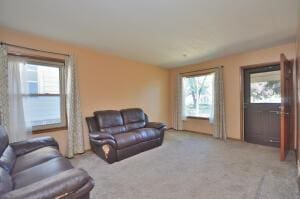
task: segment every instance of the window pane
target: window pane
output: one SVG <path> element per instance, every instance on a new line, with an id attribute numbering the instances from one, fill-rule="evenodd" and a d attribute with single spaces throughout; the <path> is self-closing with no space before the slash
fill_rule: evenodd
<path id="1" fill-rule="evenodd" d="M 27 71 L 28 75 L 28 81 L 33 82 L 37 82 L 38 80 L 37 71 Z"/>
<path id="2" fill-rule="evenodd" d="M 251 103 L 280 103 L 281 101 L 280 80 L 280 71 L 272 71 L 270 72 L 266 72 L 250 74 L 250 99 Z"/>
<path id="3" fill-rule="evenodd" d="M 38 86 L 37 82 L 28 82 L 28 87 L 30 95 L 31 94 L 38 94 Z"/>
<path id="4" fill-rule="evenodd" d="M 189 77 L 183 78 L 183 98 L 184 102 L 183 102 L 185 114 L 188 116 L 201 117 L 209 117 L 211 114 L 212 109 L 213 93 L 213 79 L 214 75 L 212 74 L 208 74 L 210 75 L 205 75 L 193 77 Z"/>
<path id="5" fill-rule="evenodd" d="M 42 96 L 34 97 L 28 96 L 23 98 L 24 109 L 27 122 L 32 124 L 32 126 L 44 125 L 55 124 L 61 123 L 61 114 L 60 101 L 60 97 L 58 96 Z"/>
<path id="6" fill-rule="evenodd" d="M 27 64 L 24 66 L 24 70 L 21 76 L 22 76 L 22 82 L 24 86 L 23 89 L 23 93 L 34 94 L 59 94 L 60 92 L 60 83 L 59 68 L 57 67 L 45 66 L 39 65 Z M 33 87 L 33 84 L 37 84 L 35 85 Z"/>

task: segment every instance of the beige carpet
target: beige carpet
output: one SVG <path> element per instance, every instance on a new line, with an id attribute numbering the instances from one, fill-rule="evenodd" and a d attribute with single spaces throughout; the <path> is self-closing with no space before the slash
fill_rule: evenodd
<path id="1" fill-rule="evenodd" d="M 91 152 L 75 157 L 72 161 L 74 166 L 83 168 L 88 171 L 95 181 L 95 186 L 91 193 L 92 199 L 206 199 L 297 199 L 299 196 L 296 180 L 296 166 L 291 154 L 288 161 L 279 162 L 279 150 L 275 148 L 267 147 L 230 140 L 226 142 L 214 139 L 212 137 L 193 133 L 183 132 L 168 131 L 165 137 L 165 141 L 162 146 L 113 164 L 108 164 Z"/>

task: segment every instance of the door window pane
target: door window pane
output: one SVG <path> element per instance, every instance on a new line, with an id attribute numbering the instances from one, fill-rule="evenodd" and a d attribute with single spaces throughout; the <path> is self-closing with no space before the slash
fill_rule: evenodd
<path id="1" fill-rule="evenodd" d="M 250 74 L 250 99 L 251 103 L 280 103 L 281 101 L 280 80 L 280 71 L 278 70 L 274 71 L 257 73 Z"/>

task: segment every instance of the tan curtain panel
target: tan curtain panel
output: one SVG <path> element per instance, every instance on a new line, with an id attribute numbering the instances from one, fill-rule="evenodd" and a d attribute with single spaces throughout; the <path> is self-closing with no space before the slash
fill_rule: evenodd
<path id="1" fill-rule="evenodd" d="M 214 96 L 213 104 L 213 115 L 211 121 L 211 122 L 213 126 L 213 135 L 215 138 L 226 139 L 227 137 L 226 129 L 225 124 L 225 115 L 224 96 L 224 82 L 223 75 L 224 77 L 223 70 L 224 71 L 223 67 L 220 67 L 216 69 L 214 79 L 214 93 L 213 98 Z"/>
<path id="2" fill-rule="evenodd" d="M 7 46 L 5 45 L 0 45 L 0 125 L 1 125 L 6 129 L 8 129 L 9 123 L 9 104 L 8 85 L 8 55 Z"/>
<path id="3" fill-rule="evenodd" d="M 66 96 L 66 107 L 67 111 L 68 129 L 68 136 L 67 157 L 70 158 L 79 153 L 84 153 L 84 149 L 83 126 L 83 121 L 81 111 L 80 103 L 80 99 L 78 83 L 76 67 L 74 63 L 74 60 L 72 56 L 66 58 L 65 76 Z"/>
<path id="4" fill-rule="evenodd" d="M 179 73 L 176 77 L 176 85 L 175 100 L 174 106 L 173 119 L 172 124 L 174 129 L 175 128 L 177 130 L 183 130 L 182 110 L 182 77 Z"/>

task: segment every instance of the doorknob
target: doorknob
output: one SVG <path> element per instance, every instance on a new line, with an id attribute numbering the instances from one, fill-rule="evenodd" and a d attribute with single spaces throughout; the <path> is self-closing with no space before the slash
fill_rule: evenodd
<path id="1" fill-rule="evenodd" d="M 287 112 L 280 112 L 280 114 L 285 115 L 289 115 L 289 113 Z"/>
<path id="2" fill-rule="evenodd" d="M 280 111 L 268 111 L 271 113 L 280 114 Z"/>
<path id="3" fill-rule="evenodd" d="M 269 142 L 274 143 L 279 143 L 281 141 L 275 140 L 270 139 Z"/>

